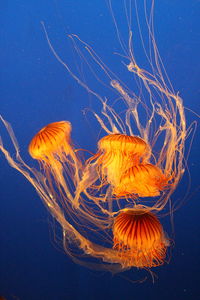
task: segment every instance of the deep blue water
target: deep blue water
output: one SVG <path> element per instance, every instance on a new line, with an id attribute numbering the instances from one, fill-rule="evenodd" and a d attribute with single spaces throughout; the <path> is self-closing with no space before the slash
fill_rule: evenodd
<path id="1" fill-rule="evenodd" d="M 198 186 L 200 165 L 199 150 L 200 133 L 197 127 L 188 163 L 189 171 L 191 176 L 190 191 L 186 201 L 174 215 L 175 231 L 175 245 L 170 263 L 156 269 L 157 278 L 153 284 L 150 276 L 143 271 L 132 270 L 124 274 L 112 276 L 108 273 L 94 272 L 73 263 L 57 246 L 54 240 L 53 222 L 32 186 L 18 173 L 8 165 L 1 153 L 0 158 L 1 205 L 0 214 L 0 295 L 12 300 L 57 300 L 72 299 L 76 300 L 105 299 L 123 300 L 156 299 L 181 299 L 179 300 L 200 299 L 199 287 L 200 279 L 200 236 L 199 215 L 200 207 Z M 123 59 L 112 52 L 121 52 L 110 13 L 105 1 L 85 0 L 59 0 L 31 1 L 19 0 L 7 1 L 1 0 L 0 5 L 0 42 L 1 46 L 0 63 L 0 114 L 12 124 L 19 142 L 22 154 L 28 163 L 34 164 L 27 153 L 27 147 L 33 135 L 43 126 L 51 122 L 61 120 L 69 120 L 73 126 L 73 140 L 82 147 L 94 151 L 100 129 L 90 114 L 84 115 L 82 110 L 87 107 L 99 110 L 99 103 L 77 84 L 55 58 L 49 48 L 42 29 L 40 21 L 44 21 L 52 42 L 56 50 L 77 74 L 84 74 L 89 85 L 101 93 L 99 86 L 91 76 L 80 72 L 79 63 L 67 34 L 74 33 L 93 47 L 110 69 L 120 73 L 121 78 L 126 82 L 127 71 L 122 64 Z M 199 86 L 200 70 L 199 55 L 200 51 L 200 2 L 196 0 L 168 1 L 155 1 L 155 29 L 157 44 L 168 74 L 175 90 L 179 91 L 185 106 L 200 114 L 200 90 Z M 115 15 L 123 35 L 127 42 L 127 25 L 120 0 L 115 3 Z M 182 197 L 185 191 L 185 185 L 189 185 L 187 176 L 179 184 L 175 197 Z M 129 282 L 122 276 L 136 280 L 142 278 L 147 274 L 149 279 L 142 284 Z M 12 147 L 2 125 L 1 134 L 7 146 Z M 192 112 L 186 111 L 188 123 L 198 119 Z M 102 88 L 102 96 L 109 96 Z M 137 56 L 142 62 L 142 54 Z"/>

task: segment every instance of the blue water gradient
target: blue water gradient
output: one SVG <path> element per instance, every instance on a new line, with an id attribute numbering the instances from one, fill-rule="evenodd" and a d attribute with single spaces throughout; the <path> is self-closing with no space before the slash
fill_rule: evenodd
<path id="1" fill-rule="evenodd" d="M 200 136 L 198 127 L 193 143 L 188 163 L 189 171 L 191 176 L 190 191 L 185 203 L 174 215 L 175 233 L 175 243 L 170 263 L 154 270 L 158 277 L 152 285 L 152 280 L 147 272 L 134 269 L 128 272 L 113 277 L 111 274 L 92 271 L 73 263 L 55 241 L 54 232 L 58 225 L 52 220 L 32 186 L 18 173 L 8 165 L 1 153 L 0 156 L 0 199 L 1 203 L 0 216 L 0 294 L 9 300 L 96 300 L 100 299 L 109 300 L 149 299 L 176 300 L 200 299 L 199 289 L 200 265 L 200 227 L 199 222 L 200 208 L 199 193 L 200 163 L 199 146 Z M 73 33 L 78 35 L 92 46 L 109 68 L 120 74 L 124 81 L 129 80 L 126 70 L 122 63 L 123 58 L 112 53 L 121 52 L 111 16 L 106 1 L 90 0 L 7 0 L 0 3 L 0 114 L 12 124 L 20 145 L 22 155 L 30 165 L 35 165 L 27 153 L 27 147 L 33 135 L 42 127 L 48 123 L 61 120 L 69 120 L 73 127 L 72 139 L 80 146 L 94 151 L 100 129 L 90 113 L 83 114 L 85 108 L 99 109 L 99 103 L 75 82 L 55 58 L 49 48 L 40 22 L 44 21 L 51 40 L 56 50 L 62 57 L 76 72 L 80 71 L 73 47 L 67 35 Z M 170 0 L 155 1 L 155 34 L 160 53 L 167 71 L 175 90 L 179 91 L 186 107 L 200 114 L 200 89 L 199 85 L 200 71 L 200 17 L 200 0 L 168 1 Z M 122 8 L 122 1 L 113 1 L 115 14 L 122 33 L 127 41 L 127 24 Z M 189 181 L 187 175 L 179 185 L 174 197 L 183 197 Z M 88 84 L 99 92 L 103 96 L 109 97 L 110 93 L 104 94 L 91 76 L 84 73 Z M 186 109 L 186 116 L 189 123 L 197 119 L 192 112 Z M 148 280 L 143 283 L 132 283 L 124 278 L 139 280 L 148 275 Z M 1 125 L 0 129 L 7 146 L 11 146 L 4 128 Z M 142 62 L 142 58 L 138 47 L 138 60 Z"/>

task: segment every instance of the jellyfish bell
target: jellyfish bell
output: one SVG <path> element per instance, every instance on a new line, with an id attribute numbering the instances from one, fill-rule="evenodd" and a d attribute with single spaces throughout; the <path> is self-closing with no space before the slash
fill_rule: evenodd
<path id="1" fill-rule="evenodd" d="M 51 123 L 42 128 L 33 138 L 30 143 L 28 149 L 30 154 L 32 158 L 39 160 L 45 161 L 47 163 L 51 164 L 51 160 L 57 156 L 58 159 L 62 161 L 65 156 L 69 154 L 71 150 L 70 141 L 71 127 L 71 123 L 67 121 L 61 121 L 52 123 Z"/>
<path id="2" fill-rule="evenodd" d="M 122 197 L 127 195 L 134 194 L 138 195 L 138 197 L 155 197 L 160 195 L 161 191 L 165 190 L 171 186 L 169 183 L 172 177 L 170 176 L 166 176 L 159 167 L 149 163 L 150 164 L 139 164 L 132 167 L 127 170 L 122 176 L 120 182 L 118 186 L 114 187 L 113 192 L 117 197 Z"/>
<path id="3" fill-rule="evenodd" d="M 125 209 L 121 211 L 114 221 L 113 228 L 113 249 L 119 252 L 126 265 L 133 266 L 140 268 L 149 268 L 158 266 L 163 264 L 165 260 L 166 256 L 167 247 L 169 246 L 169 241 L 164 232 L 161 224 L 156 216 L 146 208 L 137 207 L 133 209 Z"/>
<path id="4" fill-rule="evenodd" d="M 112 134 L 105 136 L 101 139 L 99 140 L 98 145 L 99 151 L 104 152 L 114 152 L 114 153 L 119 151 L 121 152 L 126 156 L 132 155 L 134 158 L 138 160 L 148 155 L 149 153 L 149 147 L 145 141 L 141 138 L 137 136 L 132 136 L 124 134 L 116 133 L 118 134 Z"/>

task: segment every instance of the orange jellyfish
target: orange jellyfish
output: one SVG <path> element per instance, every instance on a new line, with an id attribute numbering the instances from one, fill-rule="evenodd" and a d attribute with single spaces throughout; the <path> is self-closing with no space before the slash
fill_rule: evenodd
<path id="1" fill-rule="evenodd" d="M 113 227 L 113 234 L 114 236 L 113 241 L 114 243 L 113 248 L 119 251 L 120 255 L 124 260 L 126 265 L 133 266 L 140 268 L 149 268 L 158 266 L 163 264 L 165 260 L 167 247 L 169 246 L 169 241 L 165 235 L 161 224 L 156 216 L 145 208 L 137 208 L 132 209 L 126 209 L 119 213 L 119 214 L 115 219 Z"/>
<path id="2" fill-rule="evenodd" d="M 33 159 L 37 159 L 42 166 L 46 173 L 48 178 L 49 182 L 52 182 L 51 175 L 58 186 L 62 186 L 67 194 L 69 195 L 67 190 L 66 183 L 64 176 L 65 171 L 69 177 L 70 173 L 72 163 L 77 170 L 75 176 L 75 180 L 77 180 L 78 174 L 78 165 L 79 163 L 71 144 L 71 140 L 70 136 L 71 130 L 71 126 L 70 122 L 66 121 L 62 121 L 49 124 L 43 128 L 34 136 L 29 145 L 29 153 Z"/>
<path id="3" fill-rule="evenodd" d="M 125 195 L 135 194 L 140 197 L 152 197 L 159 196 L 161 191 L 165 190 L 170 186 L 168 183 L 171 177 L 165 175 L 160 168 L 152 164 L 139 164 L 132 167 L 125 172 L 122 176 L 119 185 L 114 188 L 113 193 L 118 197 L 127 196 Z"/>

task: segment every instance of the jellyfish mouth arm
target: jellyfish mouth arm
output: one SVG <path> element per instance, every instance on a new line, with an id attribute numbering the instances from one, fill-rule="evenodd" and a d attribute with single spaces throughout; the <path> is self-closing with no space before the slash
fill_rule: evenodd
<path id="1" fill-rule="evenodd" d="M 75 191 L 75 196 L 73 202 L 74 207 L 77 208 L 80 206 L 80 197 L 81 193 L 86 191 L 92 184 L 98 180 L 98 176 L 97 167 L 95 163 L 93 164 L 88 164 L 85 168 L 81 179 L 79 182 Z"/>
<path id="2" fill-rule="evenodd" d="M 80 181 L 74 194 L 75 195 L 72 204 L 75 209 L 77 209 L 81 210 L 83 214 L 88 215 L 84 213 L 84 209 L 82 210 L 81 207 L 86 208 L 85 203 L 84 196 L 84 195 L 88 198 L 86 199 L 93 201 L 100 210 L 103 215 L 109 216 L 113 216 L 117 213 L 113 211 L 112 212 L 111 206 L 108 209 L 103 207 L 101 203 L 107 203 L 111 205 L 112 199 L 112 187 L 110 186 L 109 185 L 106 191 L 106 194 L 102 196 L 102 195 L 97 196 L 96 194 L 93 194 L 93 191 L 98 192 L 96 191 L 99 187 L 94 186 L 94 184 L 99 178 L 98 167 L 96 162 L 93 163 L 88 163 L 84 169 L 82 178 Z"/>
<path id="3" fill-rule="evenodd" d="M 134 120 L 141 137 L 148 143 L 149 141 L 149 130 L 155 113 L 155 109 L 152 100 L 150 101 L 152 106 L 151 114 L 148 121 L 147 122 L 145 128 L 141 124 L 138 112 L 138 106 L 141 102 L 140 98 L 134 94 L 134 96 L 133 97 L 129 96 L 129 95 L 122 86 L 117 80 L 112 80 L 110 83 L 111 86 L 118 91 L 119 95 L 120 94 L 127 104 L 129 108 L 126 112 L 125 119 L 126 126 L 128 127 L 130 135 L 134 135 L 132 129 L 130 120 L 130 116 L 132 116 Z M 150 95 L 150 90 L 147 85 L 147 87 L 149 92 Z M 151 100 L 151 95 L 150 98 Z"/>
<path id="4" fill-rule="evenodd" d="M 79 233 L 72 225 L 68 223 L 64 217 L 58 216 L 58 218 L 57 219 L 62 226 L 63 230 L 63 245 L 65 250 L 72 258 L 76 255 L 72 253 L 69 248 L 69 241 L 70 241 L 78 247 L 87 255 L 90 257 L 94 257 L 95 258 L 103 260 L 100 264 L 102 267 L 102 269 L 108 269 L 115 270 L 115 272 L 119 272 L 127 270 L 131 268 L 131 266 L 127 265 L 127 261 L 126 258 L 119 254 L 119 252 L 111 248 L 107 248 L 90 241 Z M 107 264 L 103 265 L 104 261 Z M 88 262 L 84 264 L 87 266 Z M 93 263 L 90 264 L 93 265 Z M 76 262 L 76 257 L 75 260 Z"/>
<path id="5" fill-rule="evenodd" d="M 94 190 L 92 189 L 97 189 L 97 187 L 93 185 L 99 178 L 99 174 L 97 170 L 97 168 L 98 168 L 96 163 L 92 164 L 88 164 L 83 172 L 83 174 L 82 178 L 79 183 L 75 192 L 75 195 L 73 203 L 74 207 L 78 208 L 80 206 L 81 202 L 81 193 L 84 193 L 88 198 L 88 199 L 92 200 L 96 203 L 100 202 L 106 202 L 108 195 L 105 195 L 105 197 L 97 197 L 95 194 L 94 196 L 87 191 L 89 189 Z"/>
<path id="6" fill-rule="evenodd" d="M 185 122 L 185 118 L 183 108 L 181 104 L 179 109 L 180 119 L 180 125 L 177 124 L 176 120 L 176 116 L 172 115 L 169 119 L 169 115 L 167 111 L 164 111 L 160 105 L 157 105 L 157 113 L 165 120 L 165 124 L 158 129 L 161 131 L 165 131 L 165 136 L 164 143 L 159 156 L 157 163 L 158 165 L 163 164 L 163 161 L 165 161 L 164 173 L 168 176 L 172 176 L 174 181 L 177 185 L 185 169 L 183 165 L 184 157 L 184 146 L 187 133 Z M 178 102 L 179 106 L 179 99 L 177 98 Z"/>
<path id="7" fill-rule="evenodd" d="M 122 121 L 113 108 L 112 108 L 107 104 L 107 100 L 106 100 L 102 102 L 102 108 L 101 112 L 103 117 L 104 115 L 107 120 L 110 127 L 110 130 L 105 124 L 105 123 L 102 118 L 98 114 L 94 112 L 94 115 L 101 127 L 107 134 L 123 133 L 126 134 L 126 129 Z"/>
<path id="8" fill-rule="evenodd" d="M 77 157 L 74 151 L 71 151 L 70 156 L 71 154 L 72 160 L 73 158 L 75 172 L 74 183 L 77 185 L 80 180 L 80 169 L 82 169 L 82 163 Z"/>

